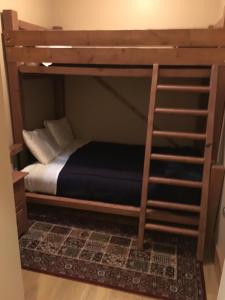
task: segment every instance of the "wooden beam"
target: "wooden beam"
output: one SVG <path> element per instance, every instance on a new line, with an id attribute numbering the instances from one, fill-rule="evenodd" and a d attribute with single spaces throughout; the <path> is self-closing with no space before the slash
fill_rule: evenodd
<path id="1" fill-rule="evenodd" d="M 187 48 L 165 49 L 131 48 L 54 48 L 7 47 L 6 52 L 8 62 L 15 62 L 21 61 L 26 62 L 40 62 L 47 61 L 55 63 L 61 63 L 84 64 L 88 65 L 92 64 L 109 65 L 151 65 L 155 63 L 159 63 L 162 65 L 200 65 L 225 64 L 225 48 Z"/>
<path id="2" fill-rule="evenodd" d="M 140 209 L 138 207 L 107 203 L 98 201 L 91 201 L 79 199 L 74 199 L 65 197 L 49 195 L 40 194 L 34 193 L 28 193 L 30 192 L 26 193 L 26 198 L 28 202 L 37 203 L 48 205 L 51 205 L 71 208 L 83 210 L 92 211 L 103 213 L 123 215 L 127 216 L 138 217 L 139 215 L 139 211 Z"/>
<path id="3" fill-rule="evenodd" d="M 71 65 L 66 67 L 64 66 L 52 66 L 48 67 L 42 66 L 33 66 L 21 65 L 18 70 L 22 73 L 41 74 L 76 75 L 83 76 L 122 77 L 138 77 L 149 78 L 152 74 L 152 67 L 144 68 L 134 68 L 118 67 L 120 68 L 112 67 L 105 67 L 101 66 L 97 67 L 79 67 Z M 209 78 L 210 73 L 210 69 L 206 68 L 186 68 L 188 69 L 171 68 L 163 69 L 163 67 L 160 71 L 160 77 L 167 78 L 180 78 L 178 77 L 187 78 Z"/>
<path id="4" fill-rule="evenodd" d="M 23 144 L 23 135 L 22 137 L 23 123 L 22 113 L 21 98 L 20 87 L 18 67 L 18 62 L 8 62 L 7 60 L 5 61 L 8 80 L 8 86 L 10 102 L 11 113 L 12 121 L 12 126 L 14 142 L 16 144 Z M 18 17 L 15 11 L 8 10 L 4 10 L 2 14 L 2 22 L 4 31 L 10 30 L 14 30 L 18 29 Z M 5 44 L 4 47 L 4 52 L 6 52 L 5 49 Z"/>
<path id="5" fill-rule="evenodd" d="M 53 66 L 49 67 L 39 66 L 35 67 L 23 65 L 19 69 L 21 73 L 52 74 L 74 75 L 85 76 L 89 76 L 112 77 L 139 77 L 148 78 L 152 75 L 152 71 L 150 67 L 145 69 L 125 68 L 120 68 L 92 67 L 76 67 L 72 66 L 68 67 L 60 66 Z M 205 73 L 206 72 L 203 73 L 203 77 Z"/>
<path id="6" fill-rule="evenodd" d="M 37 25 L 27 22 L 20 20 L 18 21 L 19 29 L 20 30 L 35 31 L 33 30 L 37 31 L 40 31 L 47 30 L 47 28 Z"/>
<path id="7" fill-rule="evenodd" d="M 212 159 L 214 163 L 215 162 L 217 161 L 219 149 L 221 134 L 222 127 L 224 114 L 225 108 L 225 67 L 219 67 L 218 74 L 217 94 L 216 104 L 215 121 L 214 128 L 213 147 Z"/>
<path id="8" fill-rule="evenodd" d="M 158 46 L 203 47 L 210 47 L 225 46 L 225 32 L 221 29 L 171 29 L 167 30 L 102 30 L 90 31 L 86 30 L 80 31 L 60 31 L 56 30 L 40 31 L 9 31 L 4 34 L 5 41 L 8 46 L 23 45 L 23 46 L 48 45 L 96 46 L 143 46 Z"/>

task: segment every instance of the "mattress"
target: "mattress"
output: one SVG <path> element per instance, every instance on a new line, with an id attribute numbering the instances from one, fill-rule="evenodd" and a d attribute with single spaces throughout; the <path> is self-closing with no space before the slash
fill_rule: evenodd
<path id="1" fill-rule="evenodd" d="M 58 175 L 65 165 L 71 154 L 74 153 L 81 147 L 88 143 L 89 141 L 75 139 L 73 143 L 66 148 L 58 157 L 46 165 L 37 162 L 26 167 L 22 171 L 29 173 L 25 178 L 25 187 L 27 191 L 53 195 L 56 195 L 57 191 L 57 185 Z"/>
<path id="2" fill-rule="evenodd" d="M 37 163 L 27 167 L 23 170 L 30 173 L 25 180 L 25 186 L 28 191 L 49 194 L 78 199 L 92 200 L 118 204 L 139 206 L 140 204 L 144 158 L 144 146 L 136 145 L 127 145 L 111 143 L 80 141 L 76 140 L 70 147 L 51 163 L 45 166 Z M 149 196 L 151 199 L 190 204 L 199 204 L 200 200 L 200 189 L 169 186 L 157 184 L 151 184 L 149 190 Z M 152 161 L 151 166 L 151 176 L 158 176 L 170 178 L 188 179 L 199 181 L 202 177 L 202 167 L 198 165 L 183 164 L 174 162 Z M 153 153 L 163 153 L 183 155 L 200 155 L 191 148 L 184 148 L 176 149 L 155 147 Z"/>

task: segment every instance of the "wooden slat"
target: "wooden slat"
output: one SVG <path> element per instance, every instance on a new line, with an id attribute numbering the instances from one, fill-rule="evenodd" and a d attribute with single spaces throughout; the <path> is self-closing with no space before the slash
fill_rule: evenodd
<path id="1" fill-rule="evenodd" d="M 120 68 L 104 67 L 77 67 L 72 65 L 67 67 L 63 66 L 52 66 L 48 67 L 42 66 L 32 66 L 22 65 L 18 68 L 21 73 L 49 74 L 74 75 L 81 75 L 88 76 L 86 75 L 95 76 L 108 76 L 112 77 L 116 76 L 127 77 L 138 77 L 149 78 L 152 74 L 152 67 L 146 68 L 124 68 L 118 67 Z M 200 69 L 201 68 L 195 69 L 196 68 L 182 69 L 171 68 L 169 69 L 161 69 L 160 73 L 161 73 L 160 77 L 167 78 L 181 77 L 184 78 L 209 78 L 209 70 L 204 68 Z"/>
<path id="2" fill-rule="evenodd" d="M 176 114 L 183 115 L 200 116 L 207 116 L 208 114 L 208 110 L 190 109 L 184 109 L 166 108 L 156 108 L 155 111 L 156 113 L 167 114 Z"/>
<path id="3" fill-rule="evenodd" d="M 145 225 L 145 229 L 150 230 L 158 231 L 163 232 L 176 234 L 183 235 L 187 236 L 198 237 L 198 231 L 196 230 L 189 229 L 172 226 L 161 225 L 155 224 L 151 224 L 149 223 Z"/>
<path id="4" fill-rule="evenodd" d="M 151 65 L 159 62 L 163 65 L 211 65 L 215 63 L 223 65 L 225 64 L 225 48 L 184 48 L 166 49 L 162 48 L 158 49 L 152 48 L 94 48 L 51 48 L 7 47 L 6 54 L 7 52 L 7 60 L 11 62 L 39 62 L 47 61 L 55 63 L 89 64 L 98 64 L 102 65 L 106 64 L 119 65 Z"/>
<path id="5" fill-rule="evenodd" d="M 153 135 L 159 137 L 182 138 L 186 139 L 201 140 L 205 140 L 206 138 L 206 134 L 195 133 L 183 132 L 164 131 L 162 131 L 154 130 L 153 133 Z"/>
<path id="6" fill-rule="evenodd" d="M 148 207 L 152 208 L 156 208 L 172 210 L 183 211 L 188 212 L 199 213 L 200 211 L 200 206 L 196 205 L 181 204 L 173 202 L 164 201 L 156 200 L 148 200 L 147 205 Z"/>
<path id="7" fill-rule="evenodd" d="M 55 30 L 41 31 L 9 31 L 5 36 L 6 43 L 11 46 L 18 45 L 32 46 L 37 45 L 64 45 L 87 46 L 156 46 L 171 46 L 194 47 L 210 47 L 225 46 L 225 32 L 221 29 L 210 30 L 206 29 L 184 29 L 172 30 L 167 30 L 102 30 L 90 31 L 86 30 L 80 31 L 59 31 Z"/>
<path id="8" fill-rule="evenodd" d="M 179 85 L 173 85 L 159 84 L 157 88 L 162 91 L 173 91 L 188 92 L 205 93 L 209 93 L 210 89 L 208 86 L 197 86 Z"/>
<path id="9" fill-rule="evenodd" d="M 139 77 L 148 78 L 152 75 L 152 71 L 149 67 L 149 69 L 144 69 L 116 68 L 118 69 L 114 68 L 96 67 L 98 68 L 90 67 L 92 68 L 84 67 L 72 67 L 74 66 L 68 67 L 53 66 L 49 67 L 39 66 L 34 67 L 30 66 L 23 65 L 19 67 L 21 73 L 53 74 L 71 75 L 92 76 L 100 76 L 107 77 L 105 76 L 114 77 Z M 203 75 L 204 77 L 204 73 L 202 73 Z"/>
<path id="10" fill-rule="evenodd" d="M 58 66 L 45 67 L 43 66 L 32 66 L 22 65 L 18 68 L 21 73 L 48 74 L 76 75 L 82 75 L 86 76 L 88 75 L 93 76 L 128 77 L 138 77 L 149 78 L 152 74 L 152 69 L 150 66 L 148 69 L 144 68 L 123 68 L 101 67 L 84 67 L 68 66 L 70 67 Z M 161 77 L 166 78 L 182 77 L 183 78 L 208 78 L 208 73 L 209 73 L 207 69 L 180 69 L 173 68 L 169 69 L 161 69 Z"/>
<path id="11" fill-rule="evenodd" d="M 204 158 L 200 157 L 184 156 L 174 155 L 164 154 L 152 153 L 151 155 L 151 159 L 155 160 L 166 161 L 172 161 L 184 163 L 201 164 L 205 163 L 204 162 Z"/>
<path id="12" fill-rule="evenodd" d="M 186 215 L 172 211 L 168 211 L 153 209 L 146 209 L 146 222 L 149 217 L 150 222 L 153 221 L 166 222 L 175 224 L 189 225 L 194 226 L 198 226 L 199 222 L 199 217 L 195 215 Z"/>
<path id="13" fill-rule="evenodd" d="M 157 88 L 158 78 L 159 66 L 155 64 L 153 67 L 153 74 L 151 82 L 151 86 L 149 98 L 148 117 L 147 128 L 145 148 L 144 166 L 143 173 L 142 183 L 141 200 L 141 206 L 139 220 L 138 244 L 138 248 L 141 249 L 143 248 L 144 236 L 145 223 L 146 217 L 146 210 L 148 195 L 148 190 L 149 184 L 148 179 L 151 162 L 150 156 L 152 147 L 153 136 L 152 135 L 154 120 L 154 112 L 156 101 Z"/>
<path id="14" fill-rule="evenodd" d="M 150 177 L 149 178 L 149 182 L 151 183 L 167 185 L 178 186 L 186 187 L 197 188 L 201 188 L 202 186 L 202 182 L 196 181 L 186 180 L 170 178 L 158 177 L 152 176 Z"/>
<path id="15" fill-rule="evenodd" d="M 103 213 L 111 214 L 115 214 L 127 216 L 138 217 L 139 215 L 140 208 L 132 206 L 123 205 L 115 204 L 105 203 L 101 201 L 84 200 L 80 199 L 74 199 L 65 197 L 32 193 L 27 192 L 26 194 L 26 198 L 28 202 L 50 205 L 65 207 L 83 210 L 93 211 Z"/>
<path id="16" fill-rule="evenodd" d="M 47 30 L 47 28 L 37 25 L 30 23 L 25 21 L 19 20 L 19 29 L 22 30 L 36 31 L 40 31 Z"/>

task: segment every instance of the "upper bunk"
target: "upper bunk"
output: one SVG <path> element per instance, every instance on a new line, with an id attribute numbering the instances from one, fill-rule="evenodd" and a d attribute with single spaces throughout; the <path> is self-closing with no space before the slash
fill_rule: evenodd
<path id="1" fill-rule="evenodd" d="M 175 78 L 196 78 L 202 80 L 209 79 L 211 64 L 225 65 L 225 32 L 224 19 L 210 28 L 198 29 L 139 30 L 75 30 L 71 31 L 65 30 L 58 26 L 51 28 L 46 28 L 23 21 L 19 19 L 17 12 L 10 10 L 2 11 L 3 37 L 6 67 L 8 75 L 9 89 L 12 119 L 14 142 L 17 146 L 11 149 L 12 156 L 21 151 L 23 142 L 22 134 L 23 120 L 20 80 L 18 74 L 26 74 L 73 75 L 129 77 L 151 77 L 153 64 L 160 64 L 160 77 Z M 215 137 L 219 137 L 221 131 L 225 101 L 224 93 L 225 67 L 219 71 L 222 75 L 219 80 L 217 91 L 218 96 L 217 103 L 217 115 L 215 127 Z M 214 158 L 218 150 L 219 138 L 217 139 Z M 50 62 L 51 66 L 45 67 L 42 62 Z"/>
<path id="2" fill-rule="evenodd" d="M 18 68 L 19 72 L 24 73 L 75 75 L 112 76 L 145 77 L 151 76 L 152 69 L 152 65 L 156 63 L 165 66 L 161 73 L 165 76 L 172 77 L 186 74 L 187 77 L 207 77 L 209 73 L 209 69 L 199 69 L 198 66 L 209 66 L 213 64 L 225 65 L 225 35 L 224 22 L 220 22 L 219 25 L 203 29 L 179 29 L 157 30 L 77 30 L 70 31 L 64 30 L 58 26 L 49 29 L 19 20 L 16 12 L 11 10 L 4 10 L 2 14 L 3 26 L 3 37 L 5 49 L 5 58 L 8 63 L 19 63 Z M 43 66 L 41 62 L 52 62 L 51 66 L 47 67 Z M 186 70 L 182 71 L 173 66 L 186 66 Z"/>

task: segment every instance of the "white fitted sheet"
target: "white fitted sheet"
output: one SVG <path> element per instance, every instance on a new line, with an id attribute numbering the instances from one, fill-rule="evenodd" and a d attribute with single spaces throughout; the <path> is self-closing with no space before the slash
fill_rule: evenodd
<path id="1" fill-rule="evenodd" d="M 57 182 L 59 174 L 62 169 L 66 163 L 71 154 L 91 141 L 75 139 L 73 143 L 69 146 L 55 159 L 46 165 L 37 162 L 26 167 L 22 171 L 29 173 L 25 178 L 25 187 L 27 191 L 32 192 L 36 192 L 46 194 L 56 195 L 57 189 Z"/>

